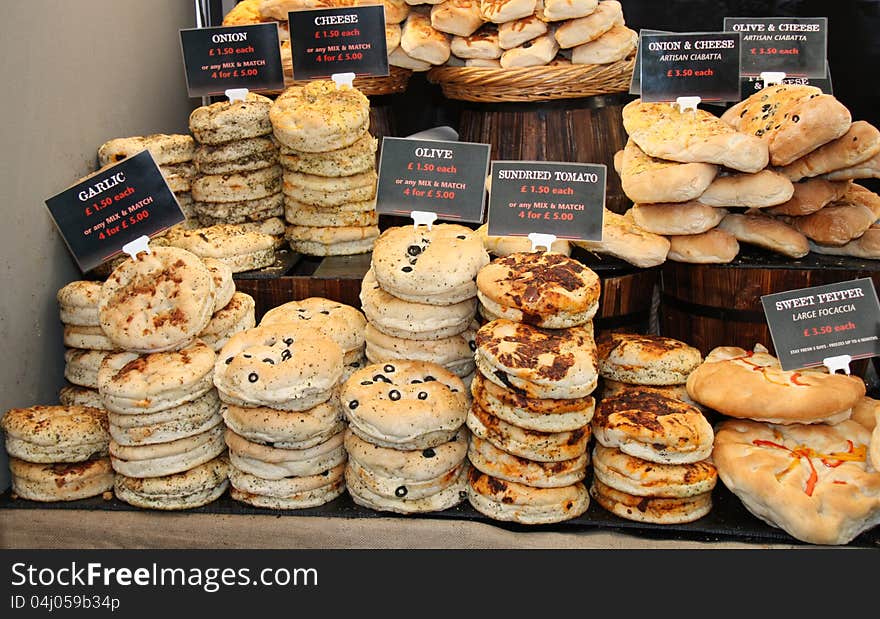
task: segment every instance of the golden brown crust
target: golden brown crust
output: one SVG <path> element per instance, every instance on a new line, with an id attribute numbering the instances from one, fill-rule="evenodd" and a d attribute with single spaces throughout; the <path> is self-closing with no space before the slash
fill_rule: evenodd
<path id="1" fill-rule="evenodd" d="M 601 333 L 596 341 L 600 373 L 603 377 L 633 384 L 662 385 L 684 384 L 688 376 L 703 360 L 699 350 L 680 341 L 661 336 L 611 332 Z"/>
<path id="2" fill-rule="evenodd" d="M 49 406 L 39 405 L 31 407 L 10 409 L 0 420 L 0 426 L 7 436 L 24 440 L 35 445 L 50 446 L 78 445 L 102 442 L 106 444 L 109 440 L 107 410 L 81 406 Z"/>
<path id="3" fill-rule="evenodd" d="M 844 135 L 820 147 L 779 170 L 783 174 L 793 181 L 799 180 L 806 177 L 814 177 L 844 168 L 852 167 L 869 159 L 880 152 L 880 131 L 868 122 L 864 121 L 855 121 Z"/>
<path id="4" fill-rule="evenodd" d="M 637 496 L 616 490 L 602 483 L 599 479 L 594 477 L 590 490 L 591 496 L 605 509 L 623 518 L 639 522 L 659 524 L 678 524 L 692 522 L 706 515 L 712 508 L 711 492 L 687 497 L 664 498 Z"/>
<path id="5" fill-rule="evenodd" d="M 712 351 L 704 363 L 691 374 L 687 383 L 688 394 L 698 402 L 727 416 L 777 423 L 815 423 L 839 416 L 855 406 L 865 394 L 865 385 L 860 377 L 837 374 L 827 374 L 815 371 L 783 371 L 776 358 L 766 353 L 748 351 L 735 347 L 723 348 L 723 357 Z"/>
<path id="6" fill-rule="evenodd" d="M 813 178 L 793 184 L 794 190 L 791 199 L 782 204 L 768 208 L 767 212 L 774 215 L 801 216 L 808 215 L 819 210 L 827 204 L 844 196 L 849 188 L 849 181 L 841 181 L 835 182 L 817 178 Z"/>
<path id="7" fill-rule="evenodd" d="M 850 128 L 851 118 L 849 110 L 831 95 L 822 94 L 821 90 L 813 86 L 782 84 L 767 87 L 730 108 L 720 118 L 738 130 L 762 140 L 769 148 L 771 164 L 775 166 L 787 165 L 824 144 L 843 135 Z"/>
<path id="8" fill-rule="evenodd" d="M 802 425 L 778 426 L 748 421 L 733 420 L 724 422 L 718 427 L 713 459 L 723 482 L 753 514 L 803 541 L 820 544 L 846 544 L 863 530 L 880 523 L 880 474 L 866 462 L 866 452 L 870 434 L 861 425 L 849 420 L 833 425 Z"/>
<path id="9" fill-rule="evenodd" d="M 349 146 L 358 140 L 367 132 L 369 125 L 369 101 L 359 90 L 347 87 L 337 87 L 334 82 L 327 80 L 316 80 L 302 86 L 290 87 L 276 99 L 269 112 L 275 136 L 284 146 L 302 152 L 321 152 L 335 150 Z"/>

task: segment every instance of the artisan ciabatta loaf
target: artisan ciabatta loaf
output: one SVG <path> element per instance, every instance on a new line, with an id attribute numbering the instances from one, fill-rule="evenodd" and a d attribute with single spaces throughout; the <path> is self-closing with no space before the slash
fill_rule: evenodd
<path id="1" fill-rule="evenodd" d="M 637 226 L 645 231 L 663 235 L 685 235 L 700 234 L 716 227 L 729 212 L 725 209 L 708 206 L 697 201 L 690 201 L 679 203 L 643 204 L 635 204 L 630 211 Z"/>
<path id="2" fill-rule="evenodd" d="M 596 10 L 599 4 L 598 0 L 543 0 L 537 3 L 536 11 L 538 16 L 544 21 L 553 22 L 569 19 L 581 18 L 591 14 Z"/>
<path id="3" fill-rule="evenodd" d="M 624 126 L 629 136 L 644 152 L 653 157 L 686 163 L 697 162 L 719 164 L 738 171 L 753 173 L 766 168 L 769 158 L 767 145 L 758 138 L 737 131 L 705 110 L 682 111 L 675 105 L 667 103 L 645 103 L 638 99 L 625 106 L 622 113 Z"/>
<path id="4" fill-rule="evenodd" d="M 484 20 L 499 24 L 526 17 L 534 14 L 537 4 L 536 0 L 481 0 L 481 12 Z"/>
<path id="5" fill-rule="evenodd" d="M 818 177 L 793 183 L 793 195 L 787 202 L 768 208 L 767 212 L 774 215 L 799 216 L 809 215 L 835 200 L 842 198 L 849 188 L 849 181 L 829 181 Z"/>
<path id="6" fill-rule="evenodd" d="M 795 181 L 833 172 L 840 169 L 852 167 L 869 159 L 880 152 L 880 131 L 868 122 L 864 121 L 855 121 L 843 136 L 831 141 L 778 170 L 791 180 Z"/>
<path id="7" fill-rule="evenodd" d="M 860 236 L 880 218 L 880 196 L 857 184 L 852 184 L 844 197 L 808 216 L 792 218 L 793 225 L 802 233 L 819 244 L 834 246 L 841 246 Z"/>
<path id="8" fill-rule="evenodd" d="M 639 34 L 623 25 L 616 25 L 594 40 L 572 48 L 571 60 L 573 64 L 607 64 L 622 60 L 629 56 L 636 48 Z"/>
<path id="9" fill-rule="evenodd" d="M 703 194 L 699 197 L 699 201 L 710 206 L 721 207 L 739 207 L 762 208 L 781 204 L 786 202 L 793 196 L 794 188 L 792 183 L 783 175 L 768 169 L 752 174 L 723 174 L 716 177 Z"/>
<path id="10" fill-rule="evenodd" d="M 880 224 L 875 224 L 870 227 L 859 237 L 839 247 L 822 245 L 810 241 L 810 250 L 820 254 L 831 255 L 848 256 L 866 259 L 880 259 Z"/>
<path id="11" fill-rule="evenodd" d="M 770 154 L 770 163 L 775 166 L 787 165 L 822 145 L 843 135 L 851 125 L 850 110 L 831 95 L 823 94 L 819 88 L 803 85 L 781 84 L 765 88 L 727 110 L 721 118 L 737 130 L 756 136 L 767 144 Z"/>
<path id="12" fill-rule="evenodd" d="M 621 4 L 616 0 L 606 0 L 600 3 L 595 11 L 587 16 L 567 21 L 557 27 L 555 36 L 561 47 L 566 49 L 595 40 L 616 26 L 624 26 L 624 18 Z"/>
<path id="13" fill-rule="evenodd" d="M 836 181 L 875 178 L 880 178 L 880 152 L 863 162 L 822 175 L 822 178 L 829 180 Z"/>
<path id="14" fill-rule="evenodd" d="M 703 194 L 715 178 L 718 171 L 717 165 L 702 163 L 681 163 L 664 160 L 648 156 L 630 139 L 618 158 L 615 154 L 615 165 L 618 169 L 623 190 L 627 197 L 635 203 L 658 203 L 681 202 L 692 200 Z"/>
<path id="15" fill-rule="evenodd" d="M 671 261 L 700 264 L 722 264 L 731 262 L 739 252 L 739 245 L 735 237 L 730 232 L 715 228 L 702 234 L 669 236 L 670 249 L 667 257 Z"/>
<path id="16" fill-rule="evenodd" d="M 584 249 L 600 254 L 607 254 L 621 259 L 637 267 L 646 268 L 662 264 L 666 259 L 670 246 L 669 242 L 665 237 L 645 231 L 636 226 L 631 217 L 622 216 L 606 209 L 604 212 L 603 237 L 601 241 L 571 241 L 576 245 Z"/>
<path id="17" fill-rule="evenodd" d="M 739 242 L 758 246 L 794 258 L 800 258 L 809 253 L 809 246 L 807 238 L 795 229 L 782 221 L 762 215 L 728 214 L 719 225 L 720 229 L 731 233 Z"/>
<path id="18" fill-rule="evenodd" d="M 406 54 L 415 59 L 435 65 L 440 65 L 446 62 L 450 55 L 450 38 L 447 34 L 440 32 L 432 27 L 430 17 L 424 13 L 411 12 L 404 24 L 401 36 L 400 46 Z"/>

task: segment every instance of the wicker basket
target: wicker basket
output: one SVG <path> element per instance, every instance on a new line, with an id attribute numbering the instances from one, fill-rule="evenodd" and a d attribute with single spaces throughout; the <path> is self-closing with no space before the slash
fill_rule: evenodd
<path id="1" fill-rule="evenodd" d="M 431 69 L 428 73 L 428 80 L 440 85 L 447 98 L 481 103 L 526 102 L 578 98 L 624 92 L 628 91 L 635 61 L 634 57 L 606 65 L 562 65 L 505 69 L 474 67 L 456 67 L 444 66 Z"/>
<path id="2" fill-rule="evenodd" d="M 361 91 L 365 96 L 376 96 L 401 93 L 405 91 L 412 72 L 411 70 L 393 66 L 389 66 L 389 75 L 384 77 L 360 77 L 355 79 L 353 83 L 354 87 Z M 285 69 L 285 87 L 289 88 L 293 86 L 304 86 L 307 82 L 302 80 L 296 81 L 291 78 L 289 69 Z"/>

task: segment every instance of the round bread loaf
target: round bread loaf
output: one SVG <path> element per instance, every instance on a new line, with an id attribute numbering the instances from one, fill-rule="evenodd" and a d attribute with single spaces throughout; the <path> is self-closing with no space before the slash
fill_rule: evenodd
<path id="1" fill-rule="evenodd" d="M 280 143 L 293 150 L 310 153 L 332 151 L 352 145 L 366 133 L 369 127 L 369 100 L 357 89 L 343 86 L 339 87 L 330 80 L 315 80 L 304 85 L 289 88 L 276 99 L 269 112 L 274 135 Z"/>
<path id="2" fill-rule="evenodd" d="M 161 240 L 168 245 L 184 249 L 197 256 L 213 258 L 226 264 L 235 273 L 266 267 L 274 262 L 275 239 L 270 235 L 233 225 L 215 225 L 208 228 L 173 231 Z"/>
<path id="3" fill-rule="evenodd" d="M 230 302 L 220 310 L 216 312 L 204 330 L 199 334 L 199 338 L 216 352 L 220 350 L 232 335 L 255 327 L 255 301 L 251 296 L 240 292 L 235 292 Z"/>
<path id="4" fill-rule="evenodd" d="M 536 252 L 532 253 L 516 253 L 493 261 L 479 271 L 477 278 L 478 298 L 493 316 L 547 328 L 566 328 L 581 325 L 591 320 L 597 311 L 600 291 L 599 278 L 593 271 L 578 261 L 561 254 Z"/>
<path id="5" fill-rule="evenodd" d="M 258 222 L 273 217 L 280 217 L 284 215 L 283 195 L 280 191 L 268 196 L 252 200 L 243 200 L 231 202 L 195 202 L 193 207 L 202 226 L 211 226 L 219 224 L 237 224 L 252 221 Z"/>
<path id="6" fill-rule="evenodd" d="M 372 262 L 374 275 L 381 288 L 396 297 L 409 301 L 434 305 L 449 305 L 476 296 L 477 290 L 475 279 L 479 270 L 490 261 L 479 237 L 471 229 L 455 224 L 434 224 L 431 229 L 409 226 L 389 228 L 376 240 Z"/>
<path id="7" fill-rule="evenodd" d="M 377 176 L 373 169 L 348 177 L 332 178 L 300 173 L 285 169 L 283 175 L 282 190 L 286 200 L 290 200 L 296 203 L 324 207 L 340 206 L 345 204 L 369 201 L 375 199 Z"/>
<path id="8" fill-rule="evenodd" d="M 727 209 L 711 207 L 698 201 L 689 201 L 680 203 L 642 204 L 635 204 L 631 210 L 634 221 L 643 230 L 656 234 L 669 235 L 685 235 L 700 234 L 708 231 L 717 226 L 724 218 L 727 213 Z"/>
<path id="9" fill-rule="evenodd" d="M 221 261 L 211 258 L 202 258 L 203 263 L 208 269 L 211 274 L 214 283 L 215 297 L 215 301 L 213 312 L 215 314 L 226 306 L 232 299 L 236 291 L 231 268 Z"/>
<path id="10" fill-rule="evenodd" d="M 230 467 L 229 474 L 230 483 L 234 489 L 249 494 L 282 499 L 320 489 L 325 489 L 343 479 L 345 464 L 340 464 L 316 475 L 289 477 L 278 479 L 264 479 L 239 470 L 234 467 Z"/>
<path id="11" fill-rule="evenodd" d="M 190 115 L 189 120 L 190 129 L 194 137 L 199 143 L 212 145 L 221 144 L 235 140 L 241 140 L 272 134 L 272 128 L 269 113 L 273 100 L 253 92 L 248 92 L 244 101 L 222 101 L 196 108 Z"/>
<path id="12" fill-rule="evenodd" d="M 353 227 L 326 227 L 288 226 L 285 235 L 293 250 L 306 255 L 319 256 L 363 254 L 370 252 L 379 234 L 379 226 Z"/>
<path id="13" fill-rule="evenodd" d="M 325 441 L 307 449 L 287 449 L 251 442 L 227 428 L 225 438 L 229 451 L 230 462 L 241 471 L 264 479 L 275 480 L 293 476 L 309 476 L 318 474 L 345 463 L 347 455 L 343 443 L 343 432 L 338 432 Z"/>
<path id="14" fill-rule="evenodd" d="M 138 352 L 161 352 L 186 347 L 208 323 L 214 308 L 216 296 L 212 274 L 196 255 L 177 247 L 153 247 L 149 253 L 139 253 L 136 260 L 127 260 L 114 270 L 103 285 L 99 302 L 99 315 L 103 332 L 117 347 Z"/>
<path id="15" fill-rule="evenodd" d="M 274 140 L 270 137 L 256 137 L 247 139 L 237 140 L 214 146 L 208 145 L 202 145 L 197 148 L 194 155 L 194 164 L 200 174 L 209 175 L 228 174 L 255 170 L 277 165 L 279 161 L 278 148 Z"/>
<path id="16" fill-rule="evenodd" d="M 467 400 L 465 388 L 460 378 L 439 365 L 427 362 L 399 361 L 368 366 L 355 372 L 342 387 L 340 398 L 352 431 L 364 440 L 385 447 L 404 450 L 426 449 L 450 441 L 465 422 L 467 415 Z"/>
<path id="17" fill-rule="evenodd" d="M 717 430 L 713 460 L 724 485 L 739 498 L 752 514 L 773 526 L 781 528 L 797 539 L 814 544 L 846 544 L 862 532 L 880 524 L 880 475 L 867 461 L 866 451 L 871 435 L 865 428 L 850 420 L 831 425 L 822 424 L 812 425 L 793 424 L 784 426 L 731 419 L 720 424 Z"/>
<path id="18" fill-rule="evenodd" d="M 784 255 L 793 258 L 800 258 L 806 256 L 810 250 L 808 239 L 794 228 L 780 220 L 761 215 L 737 214 L 728 214 L 719 225 L 719 229 L 729 232 L 741 243 L 752 244 Z"/>
<path id="19" fill-rule="evenodd" d="M 64 375 L 67 380 L 73 384 L 92 389 L 98 389 L 98 371 L 104 358 L 112 353 L 107 351 L 76 349 L 68 349 L 65 353 L 65 366 Z"/>
<path id="20" fill-rule="evenodd" d="M 470 387 L 475 404 L 488 413 L 517 427 L 538 432 L 570 432 L 588 425 L 594 413 L 595 401 L 591 396 L 569 399 L 546 399 L 530 398 L 516 391 L 502 387 L 484 377 L 480 372 L 476 372 Z"/>
<path id="21" fill-rule="evenodd" d="M 215 366 L 214 381 L 224 402 L 244 406 L 268 406 L 284 410 L 302 411 L 327 401 L 340 381 L 343 369 L 343 352 L 336 342 L 314 330 L 290 322 L 259 327 L 233 335 L 220 352 Z"/>
<path id="22" fill-rule="evenodd" d="M 192 136 L 177 134 L 153 134 L 146 136 L 137 136 L 111 139 L 100 146 L 98 150 L 98 159 L 101 166 L 116 163 L 126 158 L 137 154 L 145 149 L 149 150 L 157 165 L 171 165 L 191 161 L 193 157 L 195 145 Z"/>
<path id="23" fill-rule="evenodd" d="M 475 404 L 471 409 L 467 417 L 467 425 L 474 435 L 491 443 L 503 451 L 532 461 L 545 463 L 560 462 L 580 457 L 586 452 L 591 433 L 589 425 L 566 432 L 539 432 L 520 428 L 491 415 Z"/>
<path id="24" fill-rule="evenodd" d="M 175 407 L 198 398 L 213 388 L 212 373 L 216 357 L 214 351 L 200 340 L 191 346 L 179 351 L 141 355 L 126 352 L 110 355 L 103 362 L 98 374 L 98 388 L 105 406 L 110 411 L 121 414 L 148 414 Z"/>
<path id="25" fill-rule="evenodd" d="M 101 326 L 82 326 L 66 325 L 63 331 L 63 342 L 66 347 L 85 350 L 112 351 L 120 349 L 104 332 Z"/>
<path id="26" fill-rule="evenodd" d="M 479 329 L 476 338 L 477 350 L 475 356 L 477 366 L 483 376 L 500 386 L 518 390 L 528 397 L 535 398 L 566 399 L 588 396 L 595 388 L 597 383 L 597 359 L 591 324 L 563 330 L 548 330 L 503 319 L 499 319 L 488 323 Z"/>
<path id="27" fill-rule="evenodd" d="M 586 451 L 578 457 L 568 460 L 549 463 L 537 462 L 508 453 L 498 448 L 490 442 L 474 436 L 471 440 L 468 452 L 468 457 L 473 467 L 486 474 L 500 479 L 538 488 L 549 488 L 569 486 L 583 480 L 586 474 L 586 468 L 589 463 L 589 455 Z"/>
<path id="28" fill-rule="evenodd" d="M 89 281 L 73 281 L 61 288 L 57 294 L 57 300 L 59 305 L 61 322 L 67 325 L 82 326 L 101 326 L 98 314 L 98 306 L 101 288 L 101 282 Z"/>
<path id="29" fill-rule="evenodd" d="M 27 408 L 11 408 L 0 420 L 0 428 L 5 432 L 7 452 L 10 456 L 34 463 L 65 463 L 80 462 L 93 458 L 107 455 L 109 441 L 107 412 L 101 409 L 78 406 L 35 406 Z"/>
<path id="30" fill-rule="evenodd" d="M 688 394 L 696 401 L 725 415 L 780 424 L 837 423 L 850 417 L 852 409 L 865 394 L 865 385 L 862 379 L 855 376 L 824 373 L 816 370 L 784 371 L 776 358 L 766 352 L 752 352 L 736 347 L 719 347 L 710 352 L 705 361 L 689 377 L 687 383 Z"/>
<path id="31" fill-rule="evenodd" d="M 131 415 L 108 412 L 110 435 L 117 444 L 125 446 L 164 443 L 204 433 L 222 423 L 222 418 L 219 412 L 220 402 L 216 390 L 212 389 L 197 399 L 166 410 L 153 413 Z"/>
<path id="32" fill-rule="evenodd" d="M 407 360 L 433 362 L 440 364 L 460 377 L 470 375 L 475 369 L 474 356 L 475 344 L 474 339 L 477 325 L 475 321 L 467 331 L 447 338 L 432 340 L 414 340 L 386 335 L 368 323 L 365 330 L 366 356 L 371 363 L 379 364 L 388 361 Z"/>
<path id="33" fill-rule="evenodd" d="M 103 409 L 104 407 L 103 402 L 97 389 L 90 389 L 77 386 L 65 386 L 60 389 L 59 394 L 59 401 L 62 406 L 82 406 Z"/>
<path id="34" fill-rule="evenodd" d="M 454 336 L 467 330 L 475 316 L 476 299 L 472 298 L 450 305 L 440 306 L 404 301 L 384 291 L 376 281 L 372 268 L 364 275 L 360 295 L 362 309 L 371 326 L 377 330 L 390 336 L 418 340 L 438 340 Z"/>
<path id="35" fill-rule="evenodd" d="M 272 196 L 280 192 L 282 188 L 282 175 L 280 166 L 271 166 L 251 171 L 214 175 L 199 176 L 192 183 L 192 197 L 197 202 L 234 202 L 251 201 Z"/>
<path id="36" fill-rule="evenodd" d="M 21 498 L 43 502 L 68 501 L 78 500 L 96 496 L 113 489 L 114 475 L 109 458 L 98 458 L 70 464 L 62 463 L 54 463 L 36 464 L 12 457 L 9 461 L 12 489 L 13 493 Z"/>
<path id="37" fill-rule="evenodd" d="M 593 464 L 594 476 L 605 485 L 613 489 L 632 495 L 656 498 L 671 498 L 688 497 L 711 492 L 717 482 L 717 472 L 714 466 L 707 460 L 686 464 L 660 464 L 633 457 L 615 448 L 610 448 L 597 443 L 593 450 Z"/>
<path id="38" fill-rule="evenodd" d="M 469 501 L 474 509 L 494 520 L 511 521 L 523 524 L 548 524 L 573 519 L 583 514 L 589 506 L 589 495 L 583 484 L 579 483 L 560 488 L 536 488 L 490 476 L 472 467 L 468 480 L 467 495 Z"/>
<path id="39" fill-rule="evenodd" d="M 183 472 L 196 467 L 215 458 L 223 453 L 226 447 L 223 439 L 224 431 L 222 424 L 218 424 L 203 433 L 164 443 L 141 445 L 120 445 L 113 440 L 110 441 L 109 449 L 111 462 L 115 471 L 128 477 L 140 478 L 165 476 Z"/>
<path id="40" fill-rule="evenodd" d="M 225 403 L 220 410 L 229 429 L 249 442 L 286 450 L 303 450 L 310 449 L 324 443 L 340 432 L 344 427 L 344 417 L 339 400 L 335 396 L 312 408 L 301 411 L 283 411 L 266 407 L 243 407 Z"/>
<path id="41" fill-rule="evenodd" d="M 345 432 L 344 445 L 350 459 L 359 463 L 362 467 L 386 478 L 397 478 L 421 482 L 438 478 L 458 467 L 466 457 L 469 437 L 467 429 L 463 426 L 451 440 L 433 447 L 419 450 L 401 450 L 384 447 L 365 441 L 349 429 Z"/>
<path id="42" fill-rule="evenodd" d="M 699 350 L 679 341 L 661 336 L 606 332 L 599 337 L 596 343 L 598 352 L 599 372 L 603 378 L 639 385 L 673 385 L 684 384 L 690 374 L 703 361 Z"/>
<path id="43" fill-rule="evenodd" d="M 310 297 L 297 301 L 292 301 L 276 307 L 265 313 L 260 322 L 260 327 L 281 323 L 294 323 L 316 330 L 338 343 L 344 353 L 359 352 L 364 348 L 366 320 L 362 313 L 353 307 L 321 297 Z"/>
<path id="44" fill-rule="evenodd" d="M 408 492 L 399 497 L 395 494 L 393 498 L 374 492 L 372 488 L 373 484 L 368 483 L 358 472 L 356 465 L 351 467 L 351 460 L 345 471 L 346 483 L 350 494 L 355 503 L 375 510 L 406 514 L 442 511 L 459 504 L 466 498 L 466 489 L 467 475 L 469 468 L 466 462 L 453 470 L 455 474 L 450 483 L 437 492 L 418 498 L 411 498 L 407 496 Z M 407 485 L 401 485 L 397 487 L 409 489 Z"/>
<path id="45" fill-rule="evenodd" d="M 165 476 L 148 478 L 139 478 L 116 475 L 115 496 L 128 504 L 147 509 L 168 510 L 191 509 L 205 505 L 219 498 L 228 487 L 228 460 L 224 457 L 218 457 L 193 468 L 180 473 Z"/>
<path id="46" fill-rule="evenodd" d="M 617 448 L 629 455 L 660 464 L 684 464 L 697 462 L 708 458 L 712 451 L 713 439 L 712 427 L 698 409 L 686 403 L 651 392 L 624 391 L 600 402 L 592 421 L 592 428 L 598 443 L 607 447 Z"/>
<path id="47" fill-rule="evenodd" d="M 666 258 L 673 261 L 698 264 L 728 263 L 735 259 L 739 251 L 739 245 L 735 237 L 726 231 L 716 228 L 700 234 L 669 236 L 670 247 Z"/>
<path id="48" fill-rule="evenodd" d="M 365 133 L 352 144 L 339 149 L 318 153 L 298 151 L 281 146 L 280 164 L 287 170 L 326 177 L 345 177 L 366 172 L 375 168 L 376 164 L 375 156 L 379 141 L 369 133 Z"/>
<path id="49" fill-rule="evenodd" d="M 622 518 L 644 523 L 661 524 L 681 524 L 695 521 L 703 517 L 711 511 L 712 505 L 711 492 L 685 497 L 662 498 L 634 495 L 619 491 L 605 484 L 596 475 L 591 483 L 590 494 L 603 508 Z"/>
<path id="50" fill-rule="evenodd" d="M 332 227 L 355 226 L 373 226 L 378 224 L 378 215 L 375 209 L 375 201 L 371 200 L 354 204 L 355 209 L 346 209 L 334 207 L 318 207 L 296 203 L 288 199 L 285 203 L 285 218 L 288 223 L 300 226 L 317 226 Z"/>

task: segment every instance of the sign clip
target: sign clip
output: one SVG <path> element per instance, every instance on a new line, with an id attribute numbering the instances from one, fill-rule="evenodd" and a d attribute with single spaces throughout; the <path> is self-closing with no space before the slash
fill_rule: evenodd
<path id="1" fill-rule="evenodd" d="M 691 110 L 696 111 L 697 107 L 701 101 L 701 97 L 697 96 L 681 96 L 676 98 L 676 103 L 682 113 Z"/>
<path id="2" fill-rule="evenodd" d="M 847 375 L 851 374 L 849 365 L 852 360 L 852 355 L 844 355 L 834 356 L 823 359 L 823 365 L 828 369 L 830 374 L 836 374 L 839 369 Z"/>
<path id="3" fill-rule="evenodd" d="M 777 85 L 782 84 L 786 76 L 786 72 L 771 72 L 765 71 L 760 73 L 760 78 L 764 84 L 764 89 L 772 85 Z"/>
<path id="4" fill-rule="evenodd" d="M 353 81 L 357 75 L 352 72 L 347 72 L 345 73 L 335 73 L 331 75 L 331 79 L 335 82 L 337 89 L 345 86 L 349 87 L 353 87 Z"/>
<path id="5" fill-rule="evenodd" d="M 141 251 L 151 255 L 151 251 L 149 247 L 149 243 L 150 237 L 143 235 L 122 246 L 122 251 L 129 255 L 132 260 L 137 260 L 137 256 Z"/>
<path id="6" fill-rule="evenodd" d="M 413 220 L 415 230 L 421 225 L 427 225 L 429 232 L 432 228 L 432 224 L 437 218 L 436 212 L 412 210 L 410 214 Z"/>
<path id="7" fill-rule="evenodd" d="M 535 233 L 528 233 L 528 238 L 531 242 L 531 252 L 537 252 L 539 247 L 544 247 L 547 252 L 551 251 L 552 244 L 558 239 L 554 234 Z"/>
<path id="8" fill-rule="evenodd" d="M 247 88 L 233 88 L 231 89 L 226 89 L 225 94 L 228 98 L 230 103 L 234 103 L 238 101 L 244 102 L 246 98 L 249 91 Z"/>

